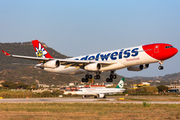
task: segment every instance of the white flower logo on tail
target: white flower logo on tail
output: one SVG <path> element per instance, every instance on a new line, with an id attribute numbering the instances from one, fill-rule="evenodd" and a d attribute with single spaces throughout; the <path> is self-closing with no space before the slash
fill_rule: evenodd
<path id="1" fill-rule="evenodd" d="M 40 42 L 38 48 L 36 47 L 35 46 L 36 52 L 37 57 L 43 58 L 47 58 L 44 56 L 48 53 L 43 49 L 45 48 L 41 48 L 41 45 Z"/>

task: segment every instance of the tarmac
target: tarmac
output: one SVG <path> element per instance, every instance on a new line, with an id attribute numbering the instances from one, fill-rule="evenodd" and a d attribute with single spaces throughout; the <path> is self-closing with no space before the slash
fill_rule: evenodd
<path id="1" fill-rule="evenodd" d="M 29 99 L 23 98 L 17 99 L 13 98 L 15 99 L 0 99 L 0 103 L 114 103 L 131 104 L 143 104 L 143 101 L 125 101 L 121 100 L 121 101 L 116 100 L 113 98 L 102 99 L 86 98 L 85 99 L 79 98 L 27 98 Z M 172 101 L 149 101 L 146 103 L 157 104 L 180 104 L 180 102 Z"/>

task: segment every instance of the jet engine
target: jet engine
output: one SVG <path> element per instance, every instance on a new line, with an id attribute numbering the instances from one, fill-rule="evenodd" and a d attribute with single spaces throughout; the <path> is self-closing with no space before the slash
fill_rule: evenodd
<path id="1" fill-rule="evenodd" d="M 93 63 L 86 65 L 84 68 L 85 70 L 90 71 L 97 71 L 101 68 L 101 64 L 97 63 Z"/>
<path id="2" fill-rule="evenodd" d="M 56 68 L 60 66 L 60 64 L 59 60 L 53 60 L 49 61 L 45 63 L 44 63 L 43 67 L 46 68 Z"/>
<path id="3" fill-rule="evenodd" d="M 99 96 L 97 97 L 102 98 L 106 98 L 106 96 L 102 93 L 101 93 L 97 95 Z"/>
<path id="4" fill-rule="evenodd" d="M 149 64 L 144 64 L 143 67 L 143 69 L 145 69 L 149 67 Z"/>
<path id="5" fill-rule="evenodd" d="M 144 66 L 142 65 L 134 65 L 136 66 L 131 66 L 127 67 L 127 70 L 130 71 L 139 71 L 143 70 Z"/>
<path id="6" fill-rule="evenodd" d="M 127 70 L 130 71 L 140 71 L 149 67 L 149 64 L 142 64 L 144 65 L 139 65 L 131 66 L 127 67 Z"/>

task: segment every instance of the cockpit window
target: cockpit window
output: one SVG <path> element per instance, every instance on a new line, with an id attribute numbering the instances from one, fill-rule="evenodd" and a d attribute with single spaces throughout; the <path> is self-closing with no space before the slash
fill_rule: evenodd
<path id="1" fill-rule="evenodd" d="M 164 48 L 168 49 L 169 48 L 173 48 L 173 46 L 167 46 Z"/>

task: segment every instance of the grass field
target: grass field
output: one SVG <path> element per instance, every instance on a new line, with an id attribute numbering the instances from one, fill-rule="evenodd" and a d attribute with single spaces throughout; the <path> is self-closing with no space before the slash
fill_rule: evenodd
<path id="1" fill-rule="evenodd" d="M 124 101 L 170 101 L 173 102 L 171 101 L 175 102 L 179 102 L 180 100 L 180 96 L 122 96 L 123 99 L 124 97 Z M 122 97 L 117 97 L 115 99 L 117 100 Z"/>
<path id="2" fill-rule="evenodd" d="M 115 120 L 119 119 L 119 120 L 123 119 L 128 120 L 134 119 L 132 120 L 142 120 L 147 119 L 151 120 L 151 119 L 155 120 L 172 119 L 170 120 L 180 119 L 180 105 L 178 104 L 173 104 L 169 105 L 165 104 L 152 104 L 144 102 L 143 104 L 131 104 L 109 103 L 106 104 L 102 103 L 1 103 L 0 106 L 0 119 L 5 120 L 58 120 L 69 120 L 73 119 L 78 120 L 99 120 L 103 119 L 108 120 L 114 119 Z"/>

